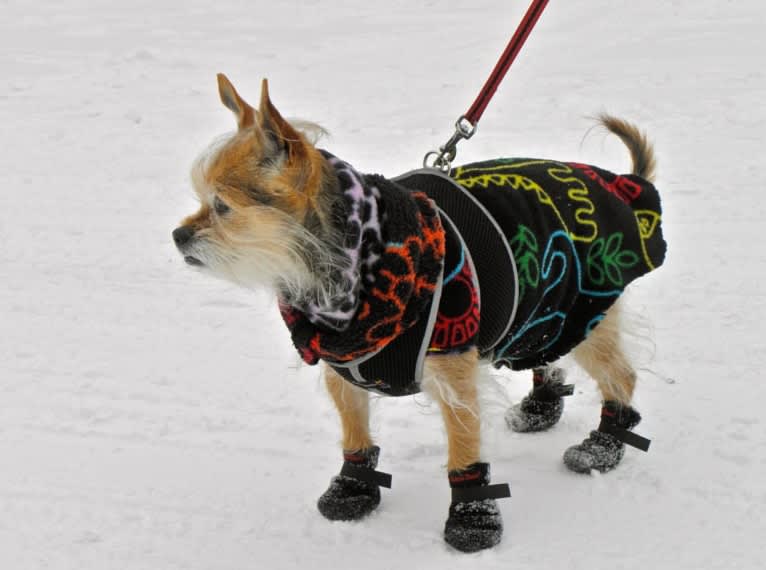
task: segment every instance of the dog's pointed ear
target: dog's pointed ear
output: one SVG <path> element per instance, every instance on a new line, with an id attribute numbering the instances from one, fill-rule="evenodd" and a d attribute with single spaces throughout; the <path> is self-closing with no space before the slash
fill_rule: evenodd
<path id="1" fill-rule="evenodd" d="M 298 131 L 284 119 L 271 101 L 269 95 L 268 80 L 264 78 L 262 82 L 262 87 L 261 96 L 258 114 L 261 130 L 277 144 L 278 148 L 286 150 L 290 159 L 295 159 L 305 154 L 305 141 Z"/>
<path id="2" fill-rule="evenodd" d="M 217 78 L 220 98 L 223 104 L 236 115 L 239 130 L 255 125 L 255 111 L 238 93 L 230 81 L 223 73 L 218 73 Z"/>

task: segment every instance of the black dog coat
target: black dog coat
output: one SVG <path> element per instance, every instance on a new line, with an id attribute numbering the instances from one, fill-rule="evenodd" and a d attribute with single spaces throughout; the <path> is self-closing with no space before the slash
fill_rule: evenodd
<path id="1" fill-rule="evenodd" d="M 418 170 L 398 177 L 393 182 L 412 191 L 425 193 L 437 204 L 445 231 L 446 251 L 443 273 L 431 302 L 414 325 L 381 350 L 351 362 L 329 362 L 337 371 L 352 383 L 392 395 L 417 393 L 424 355 L 462 351 L 474 346 L 497 366 L 505 365 L 517 370 L 535 367 L 557 360 L 586 338 L 630 282 L 663 264 L 666 248 L 662 235 L 660 197 L 652 184 L 636 175 L 615 175 L 593 166 L 534 159 L 502 159 L 471 164 L 456 168 L 449 177 L 433 169 Z M 439 325 L 450 321 L 458 334 L 444 335 Z M 478 309 L 478 326 L 472 326 Z M 445 276 L 452 277 L 445 285 Z"/>

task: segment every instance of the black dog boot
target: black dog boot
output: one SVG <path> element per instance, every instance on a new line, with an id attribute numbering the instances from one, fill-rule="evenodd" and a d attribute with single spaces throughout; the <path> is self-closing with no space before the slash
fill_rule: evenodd
<path id="1" fill-rule="evenodd" d="M 510 491 L 507 484 L 490 485 L 489 463 L 474 463 L 464 470 L 450 471 L 448 475 L 452 493 L 452 501 L 449 511 L 449 515 L 445 525 L 444 536 L 446 543 L 463 552 L 473 552 L 492 547 L 499 543 L 502 537 L 503 525 L 501 514 L 497 506 L 496 499 L 510 496 Z"/>
<path id="2" fill-rule="evenodd" d="M 561 417 L 564 405 L 563 397 L 573 394 L 574 386 L 564 384 L 566 373 L 563 369 L 551 366 L 533 369 L 533 388 L 527 396 L 518 404 L 509 409 L 506 415 L 506 422 L 513 431 L 523 433 L 545 431 L 557 423 Z"/>
<path id="3" fill-rule="evenodd" d="M 623 406 L 614 401 L 606 401 L 602 408 L 601 421 L 598 430 L 592 431 L 589 437 L 580 444 L 571 447 L 564 453 L 563 461 L 570 470 L 580 473 L 588 473 L 593 469 L 603 473 L 614 469 L 622 460 L 625 450 L 625 443 L 647 452 L 650 441 L 630 431 L 641 421 L 641 416 L 635 409 L 629 406 Z"/>
<path id="4" fill-rule="evenodd" d="M 317 504 L 320 513 L 329 520 L 358 520 L 371 512 L 380 504 L 380 486 L 391 488 L 391 476 L 387 474 L 376 471 L 380 449 L 376 445 L 365 450 L 357 452 L 344 452 L 344 462 L 339 475 L 333 478 L 328 489 L 320 497 Z"/>

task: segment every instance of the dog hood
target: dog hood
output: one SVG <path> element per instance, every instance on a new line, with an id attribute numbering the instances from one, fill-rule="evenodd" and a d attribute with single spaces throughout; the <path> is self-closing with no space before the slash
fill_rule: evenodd
<path id="1" fill-rule="evenodd" d="M 321 307 L 310 303 L 301 305 L 281 299 L 280 309 L 296 347 L 306 363 L 315 364 L 320 358 L 336 365 L 354 361 L 378 352 L 417 323 L 430 306 L 441 280 L 445 253 L 445 232 L 433 202 L 423 193 L 413 192 L 380 176 L 359 174 L 351 166 L 327 153 L 323 153 L 337 174 L 345 202 L 344 239 L 344 252 L 350 263 L 341 270 L 349 296 L 339 298 L 337 307 Z"/>

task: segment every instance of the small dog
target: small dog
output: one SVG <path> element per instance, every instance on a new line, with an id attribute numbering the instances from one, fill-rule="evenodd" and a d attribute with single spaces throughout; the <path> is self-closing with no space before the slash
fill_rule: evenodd
<path id="1" fill-rule="evenodd" d="M 286 121 L 271 102 L 265 79 L 257 111 L 242 99 L 225 75 L 217 76 L 221 102 L 236 115 L 238 131 L 214 143 L 193 165 L 192 182 L 202 206 L 172 233 L 176 245 L 187 263 L 244 286 L 266 286 L 277 292 L 280 310 L 301 356 L 309 364 L 326 361 L 326 385 L 341 417 L 344 463 L 317 504 L 322 515 L 333 520 L 358 520 L 379 506 L 381 486 L 390 486 L 390 476 L 376 470 L 379 452 L 368 431 L 369 390 L 396 396 L 425 391 L 440 405 L 448 438 L 448 478 L 453 494 L 444 532 L 446 543 L 466 553 L 494 546 L 502 537 L 502 520 L 495 500 L 508 495 L 507 485 L 489 485 L 489 464 L 481 461 L 477 370 L 482 358 L 498 366 L 533 370 L 533 391 L 506 416 L 512 430 L 537 432 L 556 424 L 571 388 L 553 362 L 569 351 L 598 384 L 604 400 L 599 428 L 564 453 L 564 463 L 576 472 L 609 471 L 621 461 L 625 443 L 645 449 L 649 442 L 631 431 L 642 418 L 630 404 L 637 377 L 622 348 L 618 298 L 628 283 L 662 264 L 664 257 L 659 196 L 651 183 L 656 163 L 651 145 L 633 125 L 605 115 L 600 122 L 626 144 L 632 156 L 633 173 L 622 177 L 592 166 L 535 159 L 502 159 L 460 166 L 448 174 L 426 168 L 393 179 L 357 173 L 349 164 L 312 144 L 301 125 Z"/>

